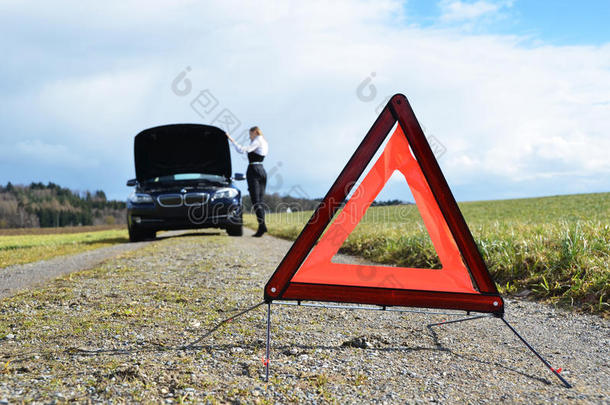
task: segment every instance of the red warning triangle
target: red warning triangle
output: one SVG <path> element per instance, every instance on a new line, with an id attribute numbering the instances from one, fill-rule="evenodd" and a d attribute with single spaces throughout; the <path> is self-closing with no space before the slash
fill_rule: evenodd
<path id="1" fill-rule="evenodd" d="M 265 298 L 268 303 L 274 300 L 305 300 L 452 309 L 498 313 L 503 313 L 503 302 L 494 284 L 432 152 L 407 100 L 403 95 L 395 95 L 389 102 L 268 282 L 265 288 Z M 330 261 L 363 217 L 366 211 L 392 175 L 397 169 L 404 175 L 442 265 L 442 269 L 430 269 L 343 264 Z M 397 126 L 379 157 L 332 224 L 328 227 L 334 215 L 397 121 Z"/>

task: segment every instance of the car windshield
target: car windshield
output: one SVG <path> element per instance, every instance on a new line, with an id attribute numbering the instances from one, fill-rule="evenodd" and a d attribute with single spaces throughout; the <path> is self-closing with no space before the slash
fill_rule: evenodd
<path id="1" fill-rule="evenodd" d="M 216 183 L 226 184 L 227 180 L 224 176 L 201 173 L 179 173 L 181 174 L 176 174 L 158 177 L 150 179 L 146 182 L 151 183 L 166 183 L 180 181 L 194 181 Z"/>

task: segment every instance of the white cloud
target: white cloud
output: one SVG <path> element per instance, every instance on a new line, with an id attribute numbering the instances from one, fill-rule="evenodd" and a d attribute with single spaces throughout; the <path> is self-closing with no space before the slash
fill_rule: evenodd
<path id="1" fill-rule="evenodd" d="M 114 135 L 121 126 L 132 121 L 134 117 L 141 117 L 154 101 L 155 90 L 159 82 L 163 77 L 158 71 L 148 66 L 144 66 L 138 69 L 126 69 L 113 72 L 105 72 L 59 79 L 48 82 L 39 89 L 37 102 L 42 114 L 53 117 L 60 122 L 85 136 L 90 135 L 102 135 L 107 140 Z"/>
<path id="2" fill-rule="evenodd" d="M 485 0 L 480 0 L 473 2 L 467 2 L 459 0 L 442 0 L 438 3 L 441 10 L 440 20 L 443 22 L 461 22 L 478 19 L 484 17 L 497 14 L 501 9 L 513 6 L 511 1 L 494 2 Z"/>
<path id="3" fill-rule="evenodd" d="M 21 165 L 26 166 L 36 165 L 40 167 L 49 166 L 55 167 L 81 170 L 94 169 L 99 166 L 99 162 L 89 156 L 83 156 L 76 148 L 61 144 L 50 144 L 38 139 L 27 139 L 18 141 L 13 144 L 5 144 L 0 147 L 0 155 L 3 161 L 17 167 Z M 42 172 L 41 177 L 46 176 Z"/>
<path id="4" fill-rule="evenodd" d="M 63 7 L 38 5 L 30 10 L 5 8 L 4 18 L 19 23 L 13 30 L 28 30 L 27 35 L 12 36 L 7 60 L 38 60 L 45 69 L 34 69 L 30 64 L 0 67 L 8 78 L 28 74 L 37 81 L 24 80 L 23 91 L 0 95 L 0 117 L 26 139 L 39 139 L 47 145 L 61 145 L 78 150 L 85 159 L 111 165 L 126 178 L 132 176 L 132 138 L 139 130 L 156 124 L 201 120 L 188 106 L 196 92 L 207 88 L 247 126 L 260 124 L 271 142 L 270 168 L 279 161 L 286 190 L 297 184 L 307 185 L 309 195 L 323 196 L 376 117 L 375 108 L 388 93 L 405 92 L 422 124 L 448 149 L 440 161 L 451 183 L 464 188 L 492 177 L 502 191 L 489 190 L 491 198 L 522 183 L 577 175 L 590 178 L 597 187 L 610 187 L 609 142 L 610 46 L 524 46 L 518 37 L 464 34 L 460 29 L 421 28 L 406 24 L 401 1 L 289 2 L 260 2 L 256 4 L 227 1 L 212 3 L 189 2 L 117 2 L 102 6 L 79 2 Z M 502 13 L 511 3 L 442 1 L 443 18 L 448 23 L 469 22 Z M 171 80 L 187 65 L 194 92 L 181 98 L 170 92 Z M 371 83 L 378 91 L 373 101 L 363 102 L 356 95 L 356 87 L 374 71 Z M 0 143 L 16 149 L 5 131 L 0 134 Z M 556 191 L 547 184 L 546 193 L 568 192 L 569 184 Z M 44 34 L 50 26 L 59 42 Z M 243 169 L 241 160 L 235 161 L 235 171 Z M 115 190 L 123 190 L 123 177 Z"/>

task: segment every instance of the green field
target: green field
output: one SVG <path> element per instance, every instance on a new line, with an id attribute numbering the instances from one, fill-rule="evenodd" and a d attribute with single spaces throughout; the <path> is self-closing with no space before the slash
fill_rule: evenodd
<path id="1" fill-rule="evenodd" d="M 48 259 L 53 257 L 81 252 L 128 241 L 126 229 L 109 229 L 111 230 L 93 231 L 72 233 L 8 235 L 0 236 L 0 268 L 16 264 L 21 264 Z M 43 232 L 48 228 L 36 228 Z"/>
<path id="2" fill-rule="evenodd" d="M 521 293 L 548 300 L 563 306 L 569 306 L 593 312 L 606 314 L 610 313 L 609 297 L 610 293 L 610 193 L 598 193 L 537 198 L 459 203 L 460 207 L 495 281 L 503 293 Z M 343 245 L 340 252 L 361 256 L 378 263 L 416 267 L 439 267 L 439 262 L 416 207 L 412 205 L 386 207 L 371 207 L 361 222 Z M 268 226 L 270 234 L 288 239 L 295 239 L 313 212 L 268 214 Z M 255 228 L 255 217 L 246 215 L 246 226 Z"/>

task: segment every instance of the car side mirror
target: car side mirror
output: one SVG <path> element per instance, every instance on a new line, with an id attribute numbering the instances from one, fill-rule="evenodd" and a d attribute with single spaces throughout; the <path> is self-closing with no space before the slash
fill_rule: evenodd
<path id="1" fill-rule="evenodd" d="M 131 179 L 127 181 L 126 185 L 129 187 L 133 187 L 137 186 L 137 180 L 135 179 Z"/>
<path id="2" fill-rule="evenodd" d="M 246 179 L 245 175 L 242 173 L 235 173 L 233 179 L 237 181 L 242 181 Z"/>

